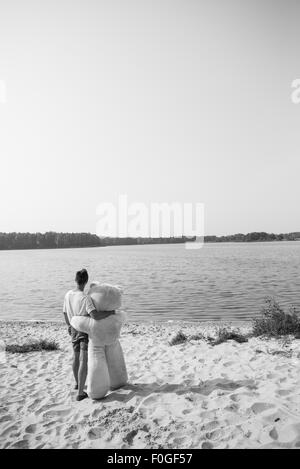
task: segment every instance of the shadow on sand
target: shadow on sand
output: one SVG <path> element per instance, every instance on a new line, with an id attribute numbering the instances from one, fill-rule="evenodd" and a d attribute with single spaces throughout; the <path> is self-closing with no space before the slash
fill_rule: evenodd
<path id="1" fill-rule="evenodd" d="M 117 401 L 124 402 L 128 402 L 136 396 L 146 397 L 155 393 L 174 393 L 178 395 L 181 395 L 189 393 L 194 393 L 207 396 L 216 390 L 232 391 L 232 392 L 239 388 L 245 387 L 249 390 L 253 390 L 256 389 L 255 381 L 250 379 L 248 380 L 233 381 L 226 379 L 216 379 L 212 380 L 208 380 L 197 386 L 189 385 L 187 383 L 177 384 L 168 384 L 168 383 L 161 385 L 157 383 L 143 383 L 133 384 L 129 383 L 125 386 L 117 390 L 112 392 L 101 401 L 112 402 Z"/>

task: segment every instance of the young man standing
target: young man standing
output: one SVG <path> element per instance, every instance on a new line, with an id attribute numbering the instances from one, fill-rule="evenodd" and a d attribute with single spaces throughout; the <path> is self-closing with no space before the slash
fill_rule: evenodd
<path id="1" fill-rule="evenodd" d="M 67 292 L 64 301 L 63 311 L 65 319 L 72 341 L 74 354 L 73 359 L 73 372 L 76 384 L 74 389 L 78 389 L 78 395 L 76 399 L 80 401 L 88 397 L 84 391 L 84 387 L 87 375 L 87 359 L 88 335 L 82 332 L 75 330 L 70 324 L 72 316 L 87 316 L 93 313 L 92 315 L 96 314 L 95 307 L 90 297 L 89 297 L 84 293 L 84 289 L 88 281 L 88 273 L 86 269 L 82 269 L 76 273 L 75 281 L 76 283 L 76 288 Z"/>

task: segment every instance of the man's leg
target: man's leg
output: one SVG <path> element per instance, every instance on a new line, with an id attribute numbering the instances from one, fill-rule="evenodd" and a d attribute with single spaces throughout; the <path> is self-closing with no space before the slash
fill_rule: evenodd
<path id="1" fill-rule="evenodd" d="M 87 359 L 88 361 L 87 345 L 84 341 L 80 341 L 80 357 L 79 361 L 78 380 L 78 396 L 82 396 L 86 393 L 84 393 L 84 388 L 86 380 L 87 374 Z"/>
<path id="2" fill-rule="evenodd" d="M 73 359 L 73 363 L 72 368 L 73 366 L 73 372 L 76 385 L 77 387 L 78 385 L 78 376 L 80 360 L 80 348 L 79 351 L 75 350 L 74 349 Z"/>

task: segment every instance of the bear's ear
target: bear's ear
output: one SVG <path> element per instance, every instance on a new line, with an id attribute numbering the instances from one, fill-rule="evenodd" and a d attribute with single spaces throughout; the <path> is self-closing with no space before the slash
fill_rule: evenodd
<path id="1" fill-rule="evenodd" d="M 124 292 L 123 286 L 122 288 L 120 285 L 116 285 L 116 287 L 120 292 L 121 293 L 123 294 Z"/>

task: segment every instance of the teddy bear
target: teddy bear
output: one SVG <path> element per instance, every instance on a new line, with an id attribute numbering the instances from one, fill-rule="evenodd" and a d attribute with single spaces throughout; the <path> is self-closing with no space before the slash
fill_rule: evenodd
<path id="1" fill-rule="evenodd" d="M 100 284 L 97 282 L 93 282 L 88 293 L 92 299 L 96 310 L 99 314 L 99 318 L 95 319 L 88 316 L 74 316 L 71 321 L 72 327 L 89 335 L 88 356 L 87 392 L 89 397 L 93 399 L 100 399 L 104 397 L 110 389 L 116 389 L 126 384 L 128 379 L 127 371 L 122 348 L 119 339 L 122 326 L 126 320 L 126 316 L 124 312 L 119 310 L 122 302 L 122 291 L 120 287 L 107 284 Z M 101 313 L 106 313 L 108 312 L 112 313 L 110 315 L 101 317 Z"/>

